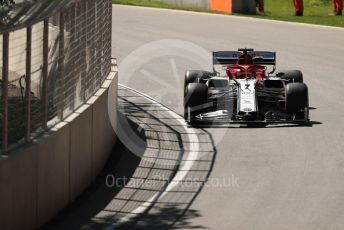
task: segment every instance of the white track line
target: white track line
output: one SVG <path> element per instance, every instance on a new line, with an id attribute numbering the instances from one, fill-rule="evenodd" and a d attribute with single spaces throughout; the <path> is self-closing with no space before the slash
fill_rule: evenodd
<path id="1" fill-rule="evenodd" d="M 157 193 L 144 203 L 133 211 L 132 213 L 125 216 L 115 223 L 112 224 L 108 227 L 104 229 L 108 230 L 112 230 L 117 228 L 121 225 L 127 222 L 136 217 L 140 214 L 144 213 L 150 206 L 153 202 L 164 197 L 168 192 L 173 190 L 186 176 L 191 169 L 194 164 L 194 161 L 198 159 L 199 155 L 199 140 L 197 134 L 193 128 L 186 129 L 187 125 L 184 119 L 177 114 L 148 95 L 127 86 L 120 84 L 118 85 L 129 90 L 145 98 L 151 102 L 156 104 L 160 106 L 165 109 L 165 111 L 171 114 L 184 128 L 187 134 L 189 141 L 189 153 L 188 157 L 184 161 L 187 163 L 182 164 L 178 171 L 172 180 L 164 191 L 157 192 Z"/>

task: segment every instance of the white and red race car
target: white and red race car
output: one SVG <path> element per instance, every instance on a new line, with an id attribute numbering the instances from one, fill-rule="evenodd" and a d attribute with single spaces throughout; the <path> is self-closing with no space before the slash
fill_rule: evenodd
<path id="1" fill-rule="evenodd" d="M 195 70 L 187 71 L 185 76 L 184 93 L 184 115 L 185 119 L 190 125 L 222 123 L 235 123 L 253 125 L 264 125 L 276 123 L 282 123 L 309 124 L 309 107 L 308 88 L 303 82 L 303 75 L 301 71 L 297 70 L 280 71 L 273 75 L 276 69 L 276 53 L 267 51 L 255 51 L 252 49 L 240 49 L 237 51 L 225 51 L 213 52 L 213 60 L 214 72 Z M 272 66 L 272 70 L 268 72 L 268 66 Z"/>

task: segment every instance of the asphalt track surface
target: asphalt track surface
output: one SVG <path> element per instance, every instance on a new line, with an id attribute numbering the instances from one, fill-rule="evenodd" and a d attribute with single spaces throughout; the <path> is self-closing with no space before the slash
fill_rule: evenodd
<path id="1" fill-rule="evenodd" d="M 114 157 L 97 180 L 72 206 L 65 210 L 43 229 L 200 229 L 271 230 L 342 230 L 344 225 L 344 121 L 343 67 L 344 61 L 344 29 L 269 21 L 209 14 L 114 5 L 113 10 L 113 39 L 112 56 L 118 58 L 119 68 L 119 82 L 130 87 L 119 86 L 119 114 L 128 136 L 121 137 L 123 144 L 117 147 Z M 259 50 L 276 50 L 278 57 L 278 69 L 301 69 L 304 73 L 304 80 L 309 85 L 312 127 L 287 126 L 275 126 L 264 128 L 222 127 L 189 129 L 177 114 L 182 114 L 184 72 L 188 69 L 211 68 L 211 50 L 234 50 L 240 47 L 247 47 Z M 120 179 L 115 187 L 112 179 Z"/>
<path id="2" fill-rule="evenodd" d="M 173 226 L 177 228 L 240 229 L 293 229 L 312 230 L 343 229 L 344 223 L 344 120 L 343 68 L 344 60 L 344 30 L 340 29 L 235 17 L 145 8 L 122 6 L 115 5 L 113 9 L 113 55 L 118 57 L 120 65 L 130 53 L 148 43 L 163 39 L 176 39 L 190 42 L 207 50 L 234 50 L 240 47 L 251 47 L 257 50 L 276 50 L 278 57 L 278 69 L 298 69 L 303 70 L 305 81 L 309 85 L 311 112 L 312 127 L 284 126 L 253 129 L 245 128 L 213 128 L 205 129 L 214 139 L 217 155 L 208 181 L 216 181 L 205 186 L 191 204 L 182 221 Z M 171 56 L 150 60 L 147 56 L 147 62 L 136 72 L 135 77 L 120 75 L 120 82 L 150 95 L 178 113 L 182 114 L 182 89 L 177 87 L 183 84 L 183 74 L 186 69 L 194 69 L 198 67 L 193 60 Z M 238 178 L 238 186 L 234 183 L 221 186 L 221 181 Z M 163 87 L 165 82 L 172 87 Z M 177 71 L 179 78 L 173 77 Z M 165 91 L 156 93 L 159 88 Z"/>

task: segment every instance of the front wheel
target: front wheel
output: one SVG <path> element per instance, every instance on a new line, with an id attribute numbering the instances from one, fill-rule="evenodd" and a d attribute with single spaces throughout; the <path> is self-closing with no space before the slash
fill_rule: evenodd
<path id="1" fill-rule="evenodd" d="M 306 119 L 308 119 L 309 101 L 308 94 L 308 90 L 307 86 L 303 83 L 290 83 L 286 85 L 286 109 L 287 113 L 292 114 L 296 114 L 296 116 L 302 116 Z"/>
<path id="2" fill-rule="evenodd" d="M 204 111 L 207 108 L 203 108 L 208 101 L 208 89 L 207 85 L 199 83 L 190 83 L 185 87 L 184 98 L 184 117 L 187 122 L 192 123 L 194 117 Z"/>

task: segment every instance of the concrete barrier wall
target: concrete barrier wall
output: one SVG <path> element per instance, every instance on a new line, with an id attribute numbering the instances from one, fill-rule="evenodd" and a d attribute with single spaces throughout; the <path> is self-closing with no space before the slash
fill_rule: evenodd
<path id="1" fill-rule="evenodd" d="M 36 224 L 38 227 L 54 217 L 57 211 L 62 209 L 69 203 L 70 169 L 69 160 L 70 162 L 70 125 L 64 122 L 55 127 L 46 137 L 41 139 L 35 144 L 32 146 L 36 146 L 37 162 L 37 194 L 33 193 L 33 200 L 37 199 L 37 215 L 32 219 L 37 219 Z M 17 154 L 19 156 L 25 156 L 26 154 L 24 149 L 22 152 Z M 22 216 L 26 215 L 26 211 L 20 215 Z M 16 197 L 21 197 L 18 193 Z M 8 160 L 11 161 L 11 155 Z M 13 206 L 17 206 L 14 202 Z"/>
<path id="2" fill-rule="evenodd" d="M 112 128 L 108 114 L 108 93 L 111 86 L 117 93 L 117 72 L 112 72 L 104 83 L 102 88 L 83 106 L 65 120 L 56 125 L 51 131 L 27 146 L 8 156 L 1 156 L 0 161 L 0 226 L 1 230 L 14 229 L 33 229 L 41 226 L 48 221 L 67 205 L 73 201 L 96 177 L 104 166 L 116 141 L 116 136 Z"/>
<path id="3" fill-rule="evenodd" d="M 210 9 L 210 1 L 212 0 L 159 0 L 159 1 L 175 5 L 182 6 L 190 6 L 194 7 Z"/>

